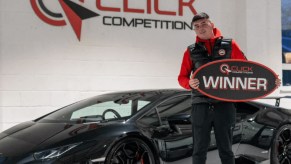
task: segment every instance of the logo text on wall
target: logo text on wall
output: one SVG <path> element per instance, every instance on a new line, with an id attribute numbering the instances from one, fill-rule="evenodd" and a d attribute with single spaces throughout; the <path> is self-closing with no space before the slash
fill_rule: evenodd
<path id="1" fill-rule="evenodd" d="M 166 0 L 143 0 L 147 4 L 142 8 L 136 8 L 130 7 L 130 0 L 121 0 L 123 3 L 121 8 L 116 6 L 112 6 L 104 4 L 104 2 L 109 0 L 95 0 L 95 6 L 96 10 L 93 11 L 85 7 L 84 8 L 85 0 L 58 0 L 59 3 L 64 12 L 66 17 L 74 31 L 79 41 L 81 40 L 82 21 L 89 18 L 98 17 L 102 17 L 102 24 L 105 26 L 133 27 L 149 28 L 154 29 L 177 30 L 191 30 L 193 26 L 189 23 L 184 21 L 163 20 L 159 19 L 137 18 L 132 18 L 116 16 L 100 16 L 99 11 L 126 13 L 127 14 L 131 13 L 149 15 L 154 14 L 166 16 L 180 16 L 180 17 L 184 15 L 184 10 L 188 10 L 195 14 L 197 13 L 193 5 L 194 5 L 195 0 L 177 0 L 177 11 L 162 8 L 159 1 L 168 1 Z M 44 0 L 30 0 L 31 5 L 36 15 L 43 21 L 53 26 L 63 26 L 67 25 L 66 20 L 61 12 L 56 13 L 51 10 L 44 2 Z"/>

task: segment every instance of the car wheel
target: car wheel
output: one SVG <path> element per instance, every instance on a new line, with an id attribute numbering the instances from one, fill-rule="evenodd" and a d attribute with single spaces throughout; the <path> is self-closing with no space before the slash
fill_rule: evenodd
<path id="1" fill-rule="evenodd" d="M 152 151 L 148 145 L 142 140 L 137 138 L 127 138 L 122 140 L 115 145 L 113 147 L 109 153 L 106 159 L 106 164 L 155 164 L 155 159 Z"/>
<path id="2" fill-rule="evenodd" d="M 272 145 L 271 152 L 271 164 L 291 164 L 291 125 L 287 124 L 289 125 L 285 125 L 278 129 L 278 130 L 275 136 L 274 141 Z"/>

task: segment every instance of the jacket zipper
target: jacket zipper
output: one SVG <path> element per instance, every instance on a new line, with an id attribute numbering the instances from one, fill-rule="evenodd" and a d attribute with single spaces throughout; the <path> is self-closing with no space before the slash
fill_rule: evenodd
<path id="1" fill-rule="evenodd" d="M 213 54 L 212 55 L 213 51 L 213 48 L 211 42 L 210 38 L 208 41 L 210 46 L 210 54 L 207 55 L 212 57 L 210 58 L 212 58 Z"/>

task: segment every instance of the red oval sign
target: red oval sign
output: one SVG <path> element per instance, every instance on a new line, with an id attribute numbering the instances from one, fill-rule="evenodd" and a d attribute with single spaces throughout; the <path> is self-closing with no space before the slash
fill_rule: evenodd
<path id="1" fill-rule="evenodd" d="M 277 87 L 275 82 L 278 77 L 274 71 L 267 67 L 259 63 L 251 61 L 241 60 L 228 59 L 226 60 L 220 60 L 208 63 L 200 67 L 194 72 L 193 76 L 200 81 L 198 91 L 207 96 L 215 99 L 224 101 L 237 102 L 248 101 L 264 97 L 268 95 L 274 91 Z"/>

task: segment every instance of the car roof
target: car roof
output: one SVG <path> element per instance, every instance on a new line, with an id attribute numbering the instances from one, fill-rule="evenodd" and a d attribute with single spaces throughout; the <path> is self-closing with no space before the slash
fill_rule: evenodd
<path id="1" fill-rule="evenodd" d="M 113 94 L 111 93 L 117 94 L 115 93 L 119 94 L 118 93 L 122 94 L 131 93 L 149 92 L 154 92 L 169 93 L 184 92 L 189 92 L 188 90 L 176 88 L 172 88 L 168 89 L 143 89 L 127 90 L 117 91 L 105 93 L 108 94 Z"/>

